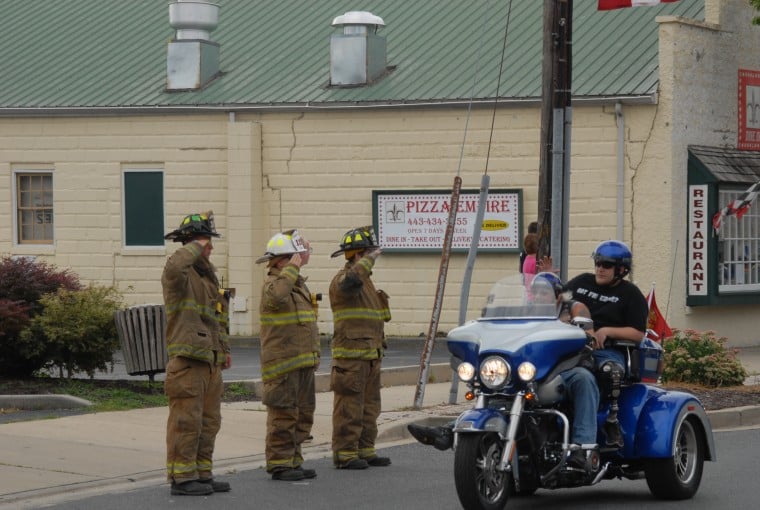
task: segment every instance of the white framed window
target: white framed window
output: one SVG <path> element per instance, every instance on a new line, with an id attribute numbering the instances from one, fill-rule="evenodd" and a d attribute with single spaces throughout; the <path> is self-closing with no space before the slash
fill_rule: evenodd
<path id="1" fill-rule="evenodd" d="M 734 215 L 725 217 L 722 222 L 718 238 L 718 289 L 719 293 L 742 292 L 755 292 L 760 291 L 760 213 L 757 208 L 757 204 L 753 204 L 742 217 L 738 218 Z M 718 190 L 718 203 L 720 209 L 745 194 L 746 186 L 736 189 L 720 186 Z"/>
<path id="2" fill-rule="evenodd" d="M 164 246 L 164 169 L 153 167 L 124 167 L 122 178 L 123 214 L 123 238 L 124 246 L 130 248 L 152 248 Z"/>
<path id="3" fill-rule="evenodd" d="M 19 245 L 54 245 L 54 202 L 53 171 L 49 169 L 18 169 L 13 172 L 15 241 Z"/>

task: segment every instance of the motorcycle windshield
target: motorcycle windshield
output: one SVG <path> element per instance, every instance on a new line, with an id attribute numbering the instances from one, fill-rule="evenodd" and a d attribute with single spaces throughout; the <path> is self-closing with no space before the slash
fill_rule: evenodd
<path id="1" fill-rule="evenodd" d="M 554 280 L 527 274 L 521 274 L 504 278 L 493 284 L 487 298 L 481 317 L 485 319 L 557 319 L 561 310 L 561 296 L 559 289 L 555 289 Z"/>

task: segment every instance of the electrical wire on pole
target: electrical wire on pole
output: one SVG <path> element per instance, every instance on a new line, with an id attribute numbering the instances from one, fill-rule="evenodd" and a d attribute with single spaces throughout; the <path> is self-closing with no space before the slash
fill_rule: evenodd
<path id="1" fill-rule="evenodd" d="M 441 312 L 456 217 L 462 181 L 460 175 L 467 130 L 477 76 L 476 71 L 468 112 L 459 164 L 452 191 L 451 202 L 444 240 L 434 303 L 431 319 L 426 339 L 421 356 L 420 372 L 414 398 L 414 409 L 420 409 L 423 403 L 425 386 L 428 376 L 430 361 Z M 508 4 L 501 57 L 490 130 L 484 173 L 481 183 L 481 191 L 476 220 L 473 231 L 469 256 L 461 295 L 469 294 L 469 283 L 479 240 L 486 201 L 489 179 L 487 175 L 495 123 L 495 117 L 499 96 L 511 14 L 512 0 Z M 461 298 L 460 303 L 460 324 L 464 322 L 463 315 L 466 311 L 467 303 L 466 298 Z M 454 402 L 456 399 L 456 376 L 452 380 L 452 391 Z M 464 302 L 464 311 L 461 309 Z M 480 32 L 485 34 L 485 29 Z"/>

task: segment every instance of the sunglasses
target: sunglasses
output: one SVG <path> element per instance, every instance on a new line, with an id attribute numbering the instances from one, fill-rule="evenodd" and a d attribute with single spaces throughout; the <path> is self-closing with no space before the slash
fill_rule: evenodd
<path id="1" fill-rule="evenodd" d="M 610 269 L 614 267 L 614 263 L 606 261 L 597 261 L 599 262 L 595 262 L 595 267 L 601 267 L 605 269 Z"/>

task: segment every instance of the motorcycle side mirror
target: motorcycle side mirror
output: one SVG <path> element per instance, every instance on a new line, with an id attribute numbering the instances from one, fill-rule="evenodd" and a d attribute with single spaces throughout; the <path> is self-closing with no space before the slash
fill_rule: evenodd
<path id="1" fill-rule="evenodd" d="M 571 324 L 579 327 L 585 331 L 593 331 L 593 320 L 589 318 L 585 317 L 578 316 L 571 319 Z"/>

